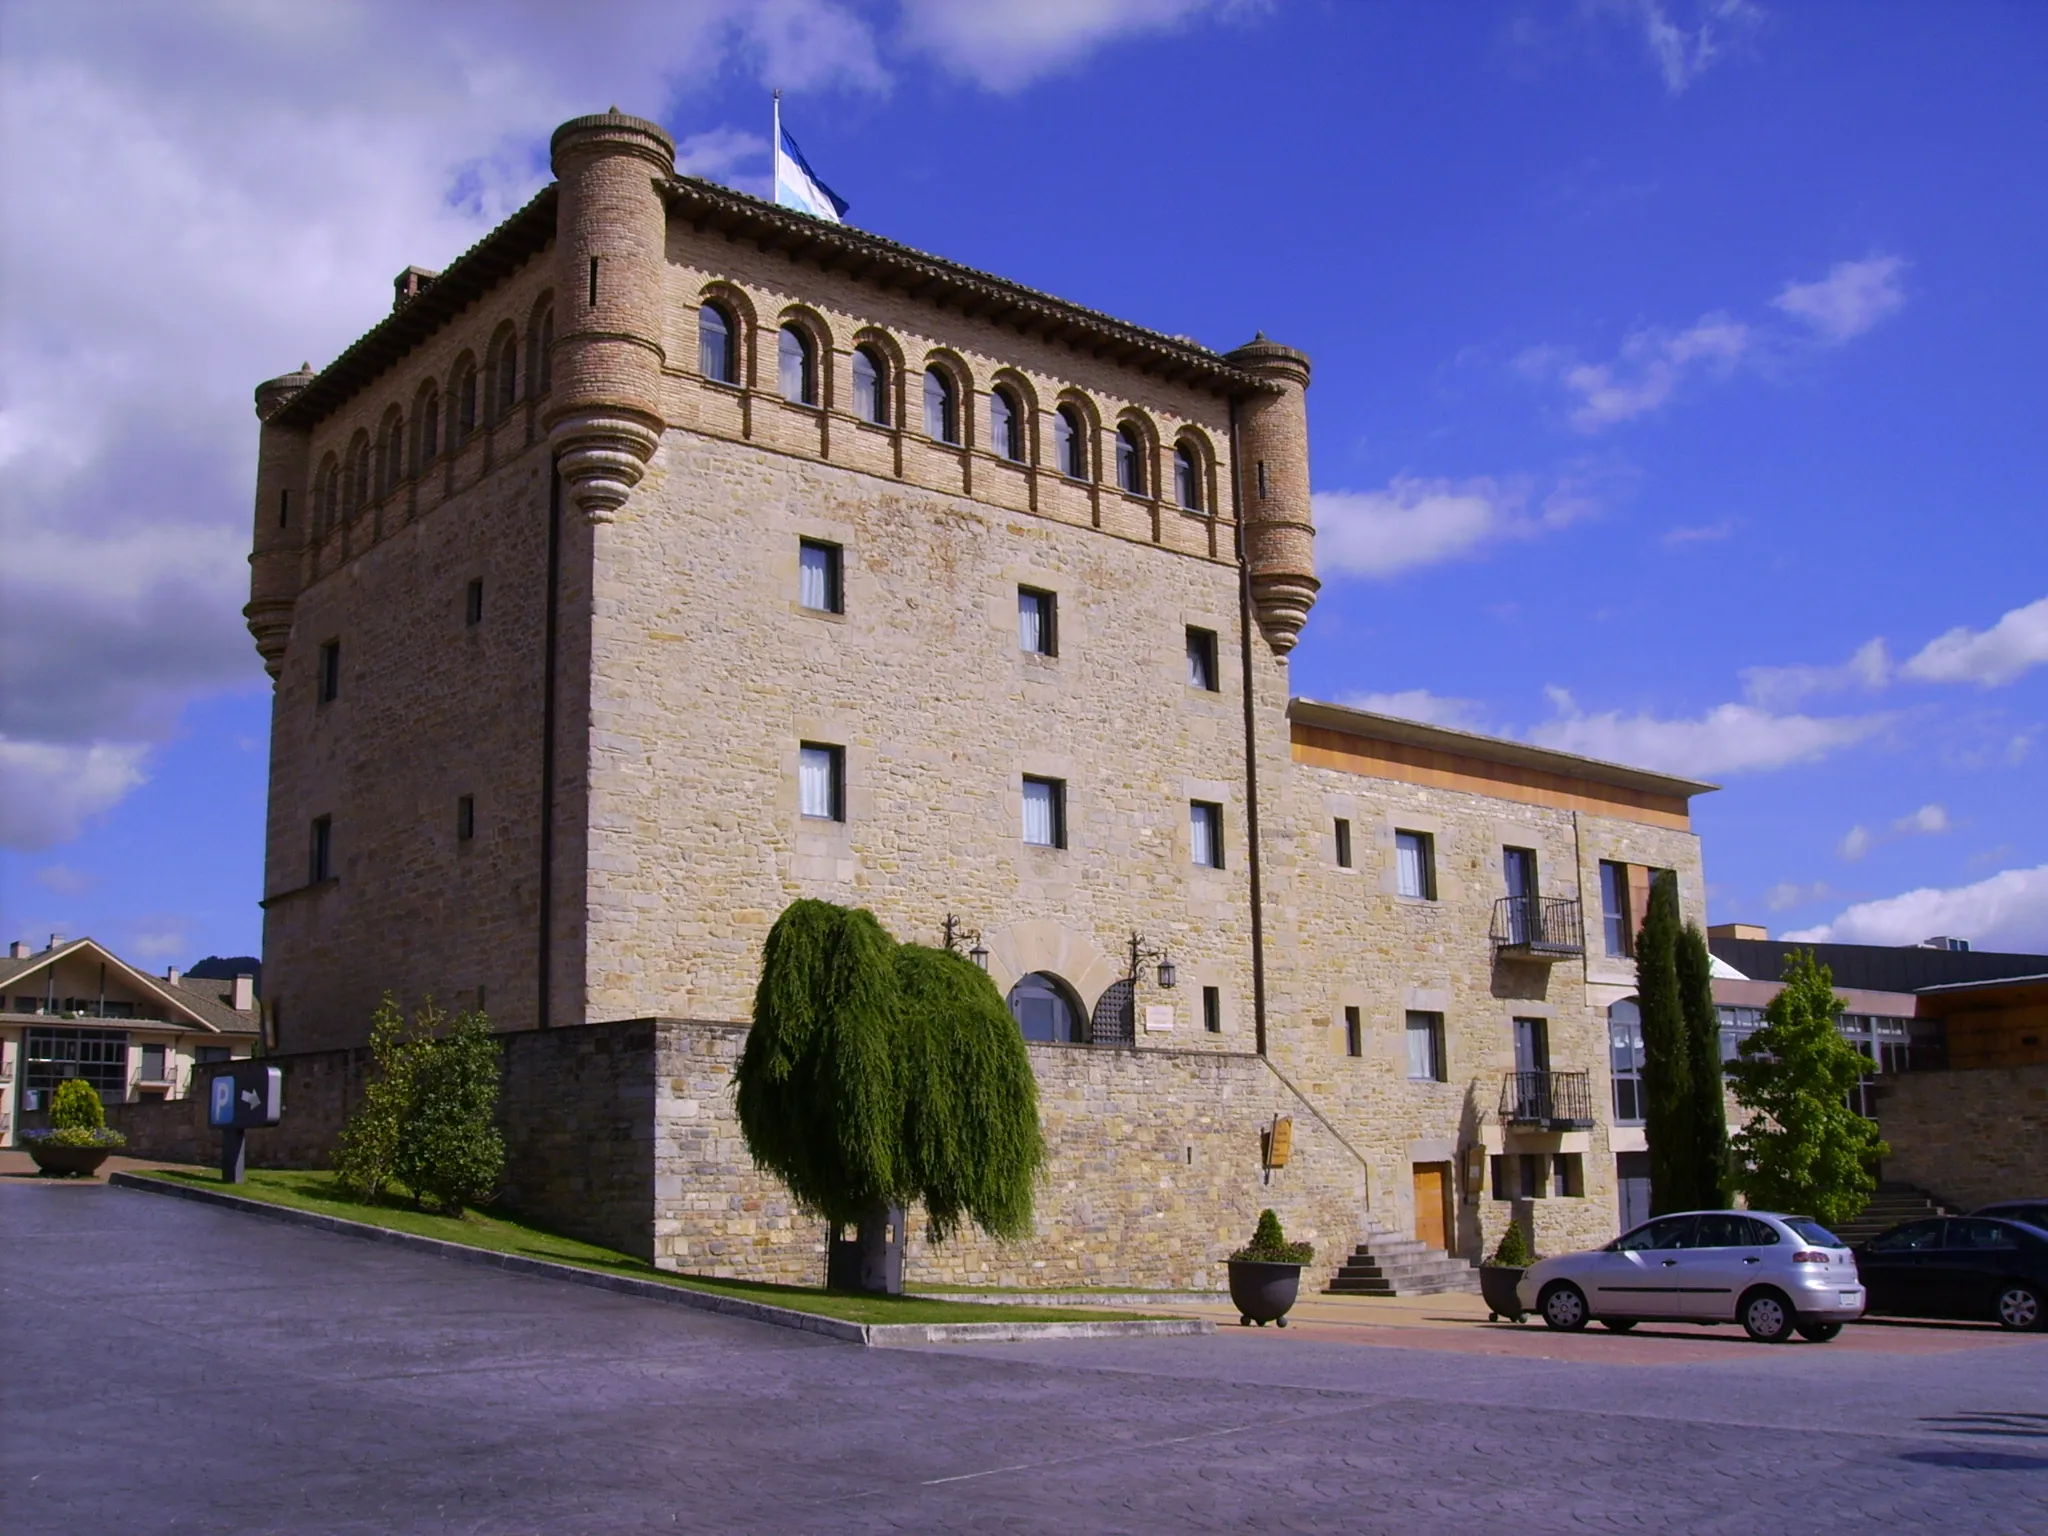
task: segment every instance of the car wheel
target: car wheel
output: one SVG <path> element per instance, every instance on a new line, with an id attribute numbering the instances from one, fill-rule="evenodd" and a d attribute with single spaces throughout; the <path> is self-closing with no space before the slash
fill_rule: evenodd
<path id="1" fill-rule="evenodd" d="M 2034 1286 L 2022 1283 L 2012 1283 L 2000 1288 L 1996 1302 L 1996 1317 L 2001 1326 L 2015 1331 L 2036 1329 L 2042 1326 L 2043 1312 L 2041 1294 Z"/>
<path id="2" fill-rule="evenodd" d="M 1539 1306 L 1547 1326 L 1557 1331 L 1579 1331 L 1584 1329 L 1590 1317 L 1585 1296 L 1579 1288 L 1569 1282 L 1559 1281 L 1546 1287 L 1539 1299 Z"/>
<path id="3" fill-rule="evenodd" d="M 1784 1342 L 1790 1337 L 1796 1325 L 1796 1315 L 1788 1299 L 1777 1290 L 1760 1288 L 1743 1297 L 1738 1315 L 1748 1335 L 1755 1341 L 1769 1343 Z"/>
<path id="4" fill-rule="evenodd" d="M 1637 1326 L 1638 1319 L 1626 1318 L 1603 1318 L 1599 1320 L 1605 1329 L 1619 1333 L 1625 1333 Z"/>
<path id="5" fill-rule="evenodd" d="M 1842 1332 L 1843 1325 L 1840 1321 L 1800 1322 L 1795 1326 L 1800 1336 L 1811 1342 L 1822 1343 L 1832 1340 Z"/>

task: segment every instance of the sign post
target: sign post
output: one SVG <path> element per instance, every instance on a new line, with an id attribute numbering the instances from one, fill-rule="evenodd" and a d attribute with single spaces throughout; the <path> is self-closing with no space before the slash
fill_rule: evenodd
<path id="1" fill-rule="evenodd" d="M 246 1061 L 234 1063 L 212 1077 L 209 1094 L 209 1124 L 221 1131 L 221 1180 L 226 1183 L 242 1183 L 245 1175 L 245 1133 L 248 1128 L 277 1126 L 281 1117 L 281 1068 Z"/>

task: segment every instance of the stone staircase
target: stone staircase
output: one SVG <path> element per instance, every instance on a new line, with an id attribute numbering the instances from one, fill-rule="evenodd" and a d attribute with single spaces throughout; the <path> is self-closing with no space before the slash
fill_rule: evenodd
<path id="1" fill-rule="evenodd" d="M 1337 1272 L 1328 1289 L 1329 1293 L 1380 1296 L 1423 1295 L 1479 1291 L 1478 1271 L 1468 1262 L 1427 1246 L 1416 1239 L 1375 1229 L 1359 1244 L 1350 1259 Z"/>
<path id="2" fill-rule="evenodd" d="M 1849 1245 L 1854 1246 L 1897 1224 L 1949 1214 L 1928 1192 L 1914 1185 L 1888 1181 L 1881 1182 L 1870 1202 L 1855 1220 L 1834 1226 L 1832 1230 Z"/>

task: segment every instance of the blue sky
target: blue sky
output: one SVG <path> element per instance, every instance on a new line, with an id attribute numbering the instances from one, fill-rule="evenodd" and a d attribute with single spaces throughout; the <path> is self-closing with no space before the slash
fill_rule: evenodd
<path id="1" fill-rule="evenodd" d="M 385 311 L 393 272 L 443 264 L 545 180 L 545 138 L 558 120 L 614 102 L 667 123 L 688 167 L 753 191 L 765 187 L 769 87 L 782 86 L 788 123 L 859 226 L 1220 348 L 1263 330 L 1312 354 L 1311 424 L 1324 591 L 1294 665 L 1297 690 L 1720 781 L 1699 806 L 1712 916 L 1809 936 L 1891 943 L 1956 932 L 1986 947 L 2048 949 L 2048 381 L 2046 9 L 2036 5 L 1793 7 L 1734 0 L 1482 5 L 951 0 L 418 7 L 196 0 L 188 6 L 0 4 L 0 166 L 11 216 L 0 230 L 0 926 L 6 937 L 90 933 L 159 965 L 258 948 L 267 686 L 241 624 L 257 380 L 334 355 Z"/>

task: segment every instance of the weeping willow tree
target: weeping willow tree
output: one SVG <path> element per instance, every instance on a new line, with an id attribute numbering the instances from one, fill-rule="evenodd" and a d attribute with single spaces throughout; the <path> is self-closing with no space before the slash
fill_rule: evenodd
<path id="1" fill-rule="evenodd" d="M 956 954 L 894 942 L 869 912 L 801 899 L 779 917 L 766 942 L 752 1025 L 736 1074 L 736 1111 L 756 1164 L 781 1179 L 800 1203 L 837 1226 L 859 1226 L 865 1244 L 890 1207 L 922 1201 L 935 1232 L 943 1239 L 969 1220 L 995 1236 L 1020 1237 L 1030 1229 L 1033 1185 L 1043 1157 L 1034 1081 L 1022 1040 L 1000 995 L 984 972 Z"/>

